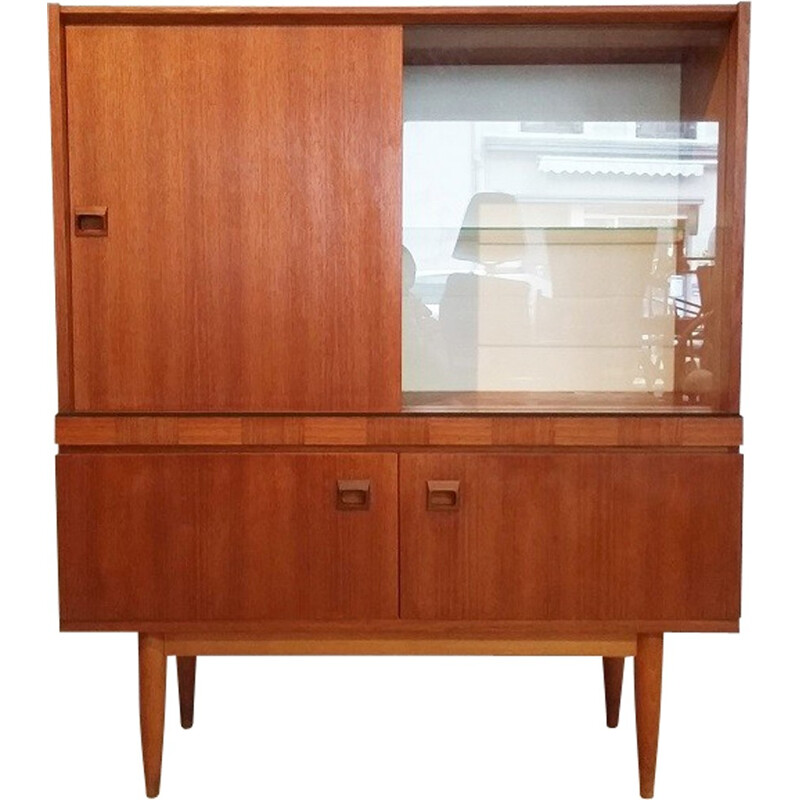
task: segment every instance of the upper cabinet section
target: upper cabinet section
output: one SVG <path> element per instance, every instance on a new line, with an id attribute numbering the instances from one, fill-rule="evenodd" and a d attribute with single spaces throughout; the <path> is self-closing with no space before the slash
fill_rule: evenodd
<path id="1" fill-rule="evenodd" d="M 314 413 L 481 412 L 738 413 L 749 5 L 725 6 L 355 9 L 51 8 L 60 411 L 107 413 Z"/>
<path id="2" fill-rule="evenodd" d="M 292 411 L 364 412 L 400 410 L 400 359 L 401 27 L 224 25 L 67 24 L 65 54 L 68 135 L 73 409 L 79 411 L 225 412 Z"/>
<path id="3" fill-rule="evenodd" d="M 564 24 L 414 25 L 404 31 L 403 292 L 403 387 L 405 407 L 416 410 L 690 412 L 736 411 L 738 392 L 743 97 L 737 95 L 739 22 L 662 24 L 576 24 L 566 15 Z"/>

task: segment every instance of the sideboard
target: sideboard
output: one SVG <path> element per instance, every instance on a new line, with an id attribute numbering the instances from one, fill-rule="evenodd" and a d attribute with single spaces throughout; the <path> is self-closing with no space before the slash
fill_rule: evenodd
<path id="1" fill-rule="evenodd" d="M 59 399 L 56 421 L 60 622 L 63 631 L 125 631 L 138 633 L 141 731 L 147 796 L 159 793 L 167 658 L 176 655 L 183 727 L 192 726 L 197 656 L 246 654 L 573 655 L 602 657 L 608 726 L 616 727 L 626 657 L 633 657 L 641 797 L 653 797 L 659 724 L 663 638 L 666 632 L 737 632 L 740 614 L 742 466 L 739 406 L 749 3 L 713 6 L 470 8 L 179 8 L 49 7 Z"/>

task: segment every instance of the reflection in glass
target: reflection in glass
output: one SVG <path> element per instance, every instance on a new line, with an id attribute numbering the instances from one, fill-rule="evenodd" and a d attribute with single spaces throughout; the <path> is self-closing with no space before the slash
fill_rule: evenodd
<path id="1" fill-rule="evenodd" d="M 410 403 L 425 403 L 431 393 L 494 393 L 510 405 L 532 393 L 616 393 L 691 403 L 714 390 L 713 360 L 706 325 L 713 309 L 718 133 L 717 122 L 680 120 L 680 69 L 672 65 L 608 66 L 614 77 L 642 83 L 634 97 L 607 82 L 603 98 L 606 119 L 577 116 L 582 102 L 599 112 L 598 99 L 584 96 L 581 77 L 604 67 L 487 67 L 407 68 L 404 137 L 404 319 L 403 388 Z M 552 119 L 543 118 L 551 92 L 548 69 L 558 69 L 563 82 L 554 105 L 563 112 Z M 492 70 L 510 86 L 493 82 Z M 476 119 L 476 107 L 487 112 Z"/>

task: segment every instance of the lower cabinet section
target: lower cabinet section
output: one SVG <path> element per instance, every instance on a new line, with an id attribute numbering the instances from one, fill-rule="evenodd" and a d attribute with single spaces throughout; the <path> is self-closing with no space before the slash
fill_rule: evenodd
<path id="1" fill-rule="evenodd" d="M 153 621 L 397 618 L 397 456 L 393 454 L 279 454 L 73 454 L 57 456 L 58 513 L 61 616 L 63 621 L 124 622 Z"/>
<path id="2" fill-rule="evenodd" d="M 739 618 L 742 461 L 736 453 L 630 451 L 510 453 L 318 453 L 68 454 L 57 457 L 61 614 L 63 623 L 124 624 L 171 622 L 309 620 L 624 621 L 733 621 Z"/>
<path id="3" fill-rule="evenodd" d="M 491 620 L 730 620 L 739 618 L 742 459 L 738 454 L 716 453 L 614 453 L 521 454 L 404 454 L 400 456 L 400 552 L 401 616 L 410 619 Z"/>

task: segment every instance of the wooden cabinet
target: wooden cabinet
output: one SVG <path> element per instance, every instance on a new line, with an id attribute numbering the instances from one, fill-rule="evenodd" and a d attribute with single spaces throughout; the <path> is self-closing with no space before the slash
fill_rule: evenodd
<path id="1" fill-rule="evenodd" d="M 140 709 L 147 795 L 159 793 L 167 657 L 178 657 L 182 723 L 191 726 L 198 654 L 558 654 L 602 657 L 608 725 L 616 726 L 625 657 L 634 657 L 641 795 L 653 794 L 664 632 L 738 631 L 740 607 L 742 472 L 739 370 L 749 5 L 728 6 L 459 9 L 161 9 L 49 7 L 59 394 L 56 422 L 60 620 L 63 631 L 126 631 L 139 633 Z"/>
<path id="2" fill-rule="evenodd" d="M 403 618 L 485 620 L 737 620 L 739 615 L 741 456 L 725 454 L 630 453 L 528 455 L 458 454 L 404 454 L 400 456 L 401 612 Z M 442 480 L 457 484 L 457 502 L 432 505 L 428 499 Z"/>
<path id="3" fill-rule="evenodd" d="M 122 623 L 132 627 L 142 623 L 291 619 L 388 619 L 397 617 L 397 568 L 396 457 L 389 454 L 250 454 L 121 454 L 63 455 L 58 458 L 59 524 L 62 619 L 68 623 Z M 354 482 L 366 484 L 364 490 L 347 488 Z"/>

